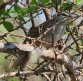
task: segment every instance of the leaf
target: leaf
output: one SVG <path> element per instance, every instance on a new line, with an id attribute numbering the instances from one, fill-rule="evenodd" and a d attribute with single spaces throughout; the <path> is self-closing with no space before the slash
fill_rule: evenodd
<path id="1" fill-rule="evenodd" d="M 21 14 L 22 13 L 22 9 L 16 5 L 14 5 L 14 10 L 19 14 L 20 13 Z"/>
<path id="2" fill-rule="evenodd" d="M 39 8 L 36 8 L 31 6 L 26 10 L 29 12 L 35 11 Z"/>
<path id="3" fill-rule="evenodd" d="M 24 12 L 28 12 L 28 8 L 25 8 L 24 6 L 23 10 Z"/>
<path id="4" fill-rule="evenodd" d="M 15 13 L 15 10 L 11 9 L 10 12 L 11 13 Z"/>
<path id="5" fill-rule="evenodd" d="M 83 39 L 81 39 L 81 42 L 83 46 Z"/>
<path id="6" fill-rule="evenodd" d="M 64 3 L 60 6 L 60 10 L 66 9 L 66 11 L 68 11 L 72 9 L 72 5 L 71 7 L 69 3 Z"/>
<path id="7" fill-rule="evenodd" d="M 14 9 L 16 13 L 17 11 L 17 15 L 19 15 L 24 16 L 25 14 L 25 12 L 23 11 L 24 10 L 19 7 L 20 6 L 14 5 Z"/>
<path id="8" fill-rule="evenodd" d="M 82 3 L 82 0 L 76 0 L 76 4 L 78 5 Z"/>
<path id="9" fill-rule="evenodd" d="M 75 32 L 76 30 L 75 26 L 72 30 L 72 32 Z"/>
<path id="10" fill-rule="evenodd" d="M 5 8 L 1 8 L 3 9 L 0 9 L 0 16 L 3 14 L 5 14 Z"/>
<path id="11" fill-rule="evenodd" d="M 65 30 L 65 34 L 70 34 L 70 32 L 66 31 Z"/>
<path id="12" fill-rule="evenodd" d="M 58 0 L 58 5 L 61 5 L 62 0 Z"/>
<path id="13" fill-rule="evenodd" d="M 22 16 L 18 15 L 18 19 L 24 22 L 25 22 L 24 18 Z"/>
<path id="14" fill-rule="evenodd" d="M 33 5 L 38 5 L 38 2 L 35 0 L 33 0 L 29 3 Z"/>
<path id="15" fill-rule="evenodd" d="M 50 3 L 49 2 L 50 0 L 41 0 L 42 4 Z"/>
<path id="16" fill-rule="evenodd" d="M 9 21 L 5 21 L 2 23 L 3 25 L 7 30 L 8 31 L 12 31 L 14 28 L 12 24 L 13 23 L 7 22 Z"/>
<path id="17" fill-rule="evenodd" d="M 0 16 L 0 19 L 2 19 L 2 16 Z M 1 22 L 1 21 L 0 20 L 0 22 Z"/>
<path id="18" fill-rule="evenodd" d="M 68 26 L 73 26 L 73 22 L 72 22 L 68 24 L 70 25 Z"/>

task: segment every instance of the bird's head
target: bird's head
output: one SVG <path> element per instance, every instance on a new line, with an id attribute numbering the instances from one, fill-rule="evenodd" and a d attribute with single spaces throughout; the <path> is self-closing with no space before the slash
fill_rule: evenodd
<path id="1" fill-rule="evenodd" d="M 56 23 L 61 23 L 62 22 L 66 25 L 71 22 L 72 22 L 75 17 L 74 14 L 70 13 L 63 12 L 59 13 L 58 13 L 56 20 Z"/>

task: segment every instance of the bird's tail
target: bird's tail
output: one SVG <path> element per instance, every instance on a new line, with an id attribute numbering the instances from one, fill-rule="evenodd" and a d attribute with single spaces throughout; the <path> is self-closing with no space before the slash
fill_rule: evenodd
<path id="1" fill-rule="evenodd" d="M 22 70 L 24 67 L 25 67 L 29 59 L 29 53 L 25 54 L 27 53 L 20 55 L 18 59 L 16 61 L 13 66 L 14 69 L 16 69 L 20 66 Z"/>

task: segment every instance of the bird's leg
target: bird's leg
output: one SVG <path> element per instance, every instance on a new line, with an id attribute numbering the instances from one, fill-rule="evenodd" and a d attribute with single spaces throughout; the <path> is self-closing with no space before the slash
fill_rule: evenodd
<path id="1" fill-rule="evenodd" d="M 18 75 L 20 75 L 19 79 L 20 81 L 24 81 L 27 80 L 26 77 L 26 75 L 22 74 L 20 74 L 20 71 L 24 71 L 23 70 L 22 62 L 21 62 L 19 67 L 18 70 Z"/>
<path id="2" fill-rule="evenodd" d="M 18 72 L 16 76 L 19 76 L 19 80 L 22 81 L 24 79 L 20 76 L 22 76 L 20 73 L 21 69 L 20 71 L 20 68 L 18 68 Z"/>
<path id="3" fill-rule="evenodd" d="M 12 53 L 15 57 L 19 58 L 18 54 L 15 54 L 17 53 L 13 50 L 12 49 Z"/>
<path id="4" fill-rule="evenodd" d="M 9 53 L 6 57 L 5 55 L 5 59 L 9 59 L 7 58 L 12 55 L 12 54 L 16 57 L 18 58 L 18 56 L 13 50 L 11 55 Z"/>
<path id="5" fill-rule="evenodd" d="M 22 73 L 21 76 L 19 77 L 20 81 L 24 80 L 22 79 L 24 78 L 20 77 L 24 75 Z M 20 71 L 23 71 L 22 66 L 20 63 Z"/>

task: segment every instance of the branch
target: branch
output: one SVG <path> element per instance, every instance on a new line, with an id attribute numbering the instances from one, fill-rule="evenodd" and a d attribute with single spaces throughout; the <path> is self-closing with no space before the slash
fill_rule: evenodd
<path id="1" fill-rule="evenodd" d="M 20 74 L 33 75 L 34 75 L 34 71 L 20 71 L 19 74 L 17 73 L 19 72 L 15 72 L 5 73 L 0 75 L 0 78 L 9 77 L 15 76 L 19 75 Z"/>
<path id="2" fill-rule="evenodd" d="M 18 51 L 16 52 L 22 51 L 26 51 L 31 52 L 28 54 L 30 54 L 35 51 L 36 53 L 37 51 L 37 55 L 38 53 L 40 57 L 45 58 L 50 58 L 55 59 L 55 56 L 53 55 L 55 55 L 53 51 L 54 50 L 46 50 L 42 48 L 37 47 L 36 49 L 33 45 L 28 44 L 16 43 L 9 43 L 5 44 L 1 42 L 0 43 L 0 52 L 4 52 L 8 53 L 12 51 L 13 50 L 17 49 Z M 78 69 L 76 69 L 78 65 L 74 62 L 69 59 L 65 54 L 62 54 L 56 51 L 57 55 L 57 60 L 58 64 L 62 64 L 60 65 L 64 64 L 65 68 L 66 68 L 68 73 L 69 73 L 69 75 L 73 81 L 78 81 L 76 79 L 76 75 L 79 74 L 79 71 L 76 70 Z M 80 65 L 79 69 L 81 67 Z M 79 76 L 80 76 L 81 75 L 79 75 Z"/>
<path id="3" fill-rule="evenodd" d="M 33 71 L 19 71 L 19 73 L 17 72 L 13 72 L 5 73 L 0 75 L 0 78 L 8 77 L 17 76 L 24 75 L 25 73 L 26 76 L 35 75 L 35 72 Z M 38 73 L 43 75 L 51 73 L 52 72 L 43 72 L 41 71 Z M 53 73 L 54 73 L 54 72 L 53 71 Z"/>
<path id="4" fill-rule="evenodd" d="M 0 4 L 0 9 L 4 8 L 6 5 L 14 1 L 12 0 L 6 0 L 6 1 Z"/>

